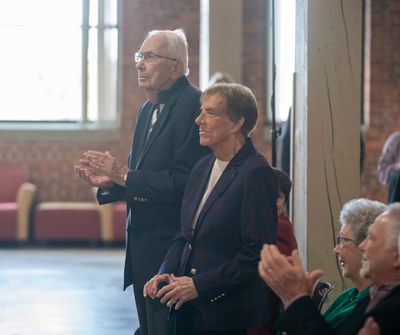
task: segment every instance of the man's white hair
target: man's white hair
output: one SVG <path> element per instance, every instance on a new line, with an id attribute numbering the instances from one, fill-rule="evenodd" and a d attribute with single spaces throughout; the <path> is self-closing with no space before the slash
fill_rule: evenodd
<path id="1" fill-rule="evenodd" d="M 387 238 L 387 245 L 391 248 L 400 249 L 400 203 L 393 203 L 388 205 L 388 209 L 385 213 L 390 217 L 391 221 L 391 226 L 389 230 L 387 230 L 388 235 Z M 400 254 L 400 250 L 398 250 L 399 252 L 399 256 Z"/>
<path id="2" fill-rule="evenodd" d="M 398 252 L 400 258 L 400 235 L 399 233 L 398 240 Z"/>
<path id="3" fill-rule="evenodd" d="M 179 28 L 174 30 L 152 30 L 147 34 L 145 39 L 142 44 L 149 38 L 155 36 L 164 39 L 168 45 L 168 49 L 169 53 L 168 57 L 174 58 L 182 62 L 183 66 L 183 74 L 188 75 L 189 73 L 189 69 L 188 64 L 189 60 L 188 51 L 188 45 L 185 33 L 183 29 Z"/>

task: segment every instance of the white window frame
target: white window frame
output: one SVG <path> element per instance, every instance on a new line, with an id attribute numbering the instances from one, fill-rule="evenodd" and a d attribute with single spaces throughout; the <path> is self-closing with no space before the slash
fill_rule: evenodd
<path id="1" fill-rule="evenodd" d="M 104 115 L 108 112 L 103 108 L 99 107 L 98 114 L 99 121 L 91 122 L 88 119 L 88 63 L 89 41 L 89 31 L 91 27 L 89 23 L 89 18 L 90 0 L 82 0 L 82 23 L 81 27 L 82 39 L 81 55 L 82 77 L 82 96 L 81 119 L 76 121 L 10 121 L 0 120 L 0 140 L 67 140 L 71 139 L 76 141 L 87 140 L 92 141 L 118 139 L 119 115 L 119 100 L 118 87 L 116 87 L 115 105 L 115 120 L 109 121 L 102 121 Z M 117 16 L 117 23 L 113 25 L 106 25 L 104 21 L 104 0 L 96 0 L 98 3 L 97 44 L 97 73 L 98 97 L 97 106 L 104 106 L 105 88 L 102 81 L 108 76 L 104 72 L 105 61 L 103 56 L 104 40 L 104 34 L 107 29 L 112 28 L 119 30 L 119 0 L 117 0 L 118 15 Z M 118 73 L 116 80 L 116 86 L 118 86 Z M 117 73 L 119 66 L 117 59 Z"/>
<path id="2" fill-rule="evenodd" d="M 275 91 L 275 120 L 278 125 L 286 121 L 288 115 L 289 109 L 293 102 L 293 77 L 295 70 L 295 16 L 296 0 L 290 0 L 280 1 L 278 0 L 270 0 L 267 9 L 267 67 L 267 94 L 268 100 L 266 105 L 268 109 L 267 118 L 270 123 L 272 119 L 272 115 L 271 98 L 274 89 Z M 275 83 L 272 82 L 275 78 Z"/>

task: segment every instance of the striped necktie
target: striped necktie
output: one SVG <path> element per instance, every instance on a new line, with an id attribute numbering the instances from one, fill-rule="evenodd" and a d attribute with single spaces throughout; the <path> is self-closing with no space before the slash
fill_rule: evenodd
<path id="1" fill-rule="evenodd" d="M 149 130 L 148 135 L 149 136 L 155 124 L 159 117 L 160 111 L 160 105 L 158 104 L 154 104 L 152 108 L 152 116 Z"/>

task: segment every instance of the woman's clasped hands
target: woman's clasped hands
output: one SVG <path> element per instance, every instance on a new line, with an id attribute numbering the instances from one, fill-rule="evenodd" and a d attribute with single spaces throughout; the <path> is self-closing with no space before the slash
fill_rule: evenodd
<path id="1" fill-rule="evenodd" d="M 198 297 L 198 293 L 192 278 L 185 276 L 177 277 L 172 274 L 163 274 L 154 276 L 154 277 L 144 285 L 143 293 L 145 298 L 148 296 L 153 299 L 159 298 L 161 303 L 166 303 L 168 307 L 173 307 L 177 310 L 185 303 Z"/>

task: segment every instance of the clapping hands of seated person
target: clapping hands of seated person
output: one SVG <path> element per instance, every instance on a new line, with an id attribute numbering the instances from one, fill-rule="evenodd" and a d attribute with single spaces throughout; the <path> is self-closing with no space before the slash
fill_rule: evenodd
<path id="1" fill-rule="evenodd" d="M 371 317 L 368 317 L 364 324 L 363 328 L 358 332 L 358 335 L 379 335 L 381 334 L 379 326 L 375 320 Z"/>
<path id="2" fill-rule="evenodd" d="M 90 150 L 84 153 L 84 158 L 79 160 L 78 164 L 74 166 L 75 174 L 83 181 L 92 186 L 99 187 L 110 187 L 115 183 L 124 186 L 125 184 L 125 177 L 128 171 L 127 167 L 116 159 L 109 151 L 103 152 Z"/>
<path id="3" fill-rule="evenodd" d="M 299 256 L 297 250 L 294 250 L 291 255 L 287 257 L 281 253 L 275 245 L 268 245 L 266 244 L 261 251 L 261 259 L 259 263 L 259 273 L 262 278 L 267 284 L 281 299 L 284 305 L 285 309 L 295 300 L 303 296 L 311 296 L 313 290 L 317 281 L 322 275 L 322 270 L 315 270 L 309 273 L 305 272 Z"/>
<path id="4" fill-rule="evenodd" d="M 153 277 L 150 281 L 145 284 L 144 289 L 144 297 L 148 296 L 152 298 L 152 299 L 159 298 L 161 303 L 166 303 L 169 308 L 175 305 L 175 309 L 177 310 L 185 303 L 198 297 L 198 293 L 195 286 L 192 278 L 187 276 L 177 277 L 172 274 L 161 274 Z"/>

